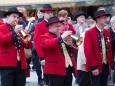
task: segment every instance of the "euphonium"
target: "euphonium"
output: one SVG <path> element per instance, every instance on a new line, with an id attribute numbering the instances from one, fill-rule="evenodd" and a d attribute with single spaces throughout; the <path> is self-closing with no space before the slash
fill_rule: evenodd
<path id="1" fill-rule="evenodd" d="M 70 35 L 71 38 L 75 40 L 77 45 L 80 45 L 82 43 L 83 39 L 83 37 L 75 37 L 74 35 Z"/>

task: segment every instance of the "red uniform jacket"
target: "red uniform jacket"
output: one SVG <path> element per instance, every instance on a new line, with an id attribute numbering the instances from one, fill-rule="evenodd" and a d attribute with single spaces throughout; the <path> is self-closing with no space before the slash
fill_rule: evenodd
<path id="1" fill-rule="evenodd" d="M 62 52 L 61 46 L 59 40 L 59 36 L 58 38 L 55 34 L 51 33 L 46 33 L 46 34 L 41 36 L 41 45 L 44 52 L 45 63 L 46 61 L 44 68 L 44 74 L 51 74 L 62 75 L 66 75 L 65 59 L 65 58 L 63 54 L 63 50 Z M 75 74 L 76 72 L 76 65 L 74 57 L 75 50 L 73 49 L 70 50 L 71 54 L 70 53 L 72 61 L 73 62 Z"/>
<path id="2" fill-rule="evenodd" d="M 40 36 L 48 32 L 48 28 L 45 26 L 47 22 L 44 20 L 43 21 L 37 24 L 36 25 L 34 33 L 34 38 L 35 48 L 39 57 L 44 57 L 43 51 L 40 45 Z"/>
<path id="3" fill-rule="evenodd" d="M 84 51 L 86 58 L 86 70 L 89 71 L 90 71 L 95 68 L 98 68 L 100 73 L 102 72 L 102 49 L 101 40 L 101 36 L 99 30 L 95 27 L 93 28 L 92 28 L 86 31 L 84 41 Z M 110 34 L 108 30 L 105 29 L 104 30 L 103 29 L 105 42 L 106 50 L 107 53 L 106 54 L 109 66 L 113 66 L 112 51 L 111 47 Z"/>
<path id="4" fill-rule="evenodd" d="M 4 66 L 9 67 L 16 67 L 17 65 L 17 52 L 18 50 L 15 44 L 14 43 L 13 38 L 13 34 L 9 29 L 12 27 L 6 24 L 4 24 L 0 26 L 0 67 L 6 67 Z M 20 57 L 21 67 L 22 69 L 26 69 L 27 67 L 26 59 L 24 51 L 24 48 L 31 48 L 32 44 L 30 40 L 27 44 L 23 42 L 23 41 L 20 36 L 21 48 L 20 46 L 19 53 Z"/>

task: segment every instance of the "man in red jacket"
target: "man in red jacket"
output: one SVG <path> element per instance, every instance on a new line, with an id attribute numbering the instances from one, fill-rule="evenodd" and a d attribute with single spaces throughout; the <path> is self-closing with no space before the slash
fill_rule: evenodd
<path id="1" fill-rule="evenodd" d="M 43 12 L 44 20 L 43 20 L 39 23 L 36 24 L 34 32 L 34 39 L 35 47 L 39 60 L 40 58 L 41 64 L 42 65 L 44 65 L 45 61 L 44 58 L 44 54 L 42 49 L 40 45 L 40 36 L 48 32 L 48 28 L 45 26 L 49 18 L 53 16 L 53 12 L 56 10 L 53 8 L 52 7 L 50 4 L 44 4 L 42 9 L 39 10 L 42 12 Z M 45 81 L 47 83 L 48 83 L 46 79 Z M 38 80 L 38 82 L 40 81 L 42 80 Z"/>
<path id="2" fill-rule="evenodd" d="M 96 26 L 86 31 L 84 41 L 84 51 L 86 58 L 86 70 L 90 73 L 91 77 L 91 86 L 107 86 L 107 83 L 109 71 L 110 67 L 113 66 L 112 51 L 111 47 L 110 34 L 108 30 L 103 28 L 107 25 L 107 17 L 111 15 L 109 14 L 107 14 L 104 10 L 100 10 L 95 13 L 94 21 L 95 19 L 96 23 Z"/>
<path id="3" fill-rule="evenodd" d="M 25 55 L 24 48 L 31 48 L 32 44 L 30 40 L 28 39 L 24 41 L 20 33 L 21 29 L 22 29 L 22 25 L 17 25 L 18 21 L 19 21 L 19 17 L 22 17 L 23 14 L 21 12 L 20 13 L 16 7 L 12 7 L 8 9 L 8 11 L 3 15 L 7 18 L 7 22 L 5 24 L 1 25 L 0 26 L 0 41 L 1 39 L 0 44 L 0 66 L 1 78 L 1 82 L 2 86 L 25 86 L 26 80 L 26 76 L 25 71 L 27 68 L 27 64 Z"/>
<path id="4" fill-rule="evenodd" d="M 59 29 L 61 25 L 61 23 L 64 21 L 60 21 L 58 17 L 56 16 L 49 18 L 47 25 L 46 23 L 47 28 L 48 26 L 49 32 L 41 36 L 41 45 L 44 52 L 45 63 L 44 70 L 44 74 L 47 75 L 48 75 L 49 81 L 49 86 L 72 86 L 72 74 L 73 72 L 76 73 L 76 68 L 75 64 L 76 65 L 74 57 L 75 50 L 73 46 L 74 46 L 72 42 L 72 38 L 71 40 L 69 37 L 72 33 L 72 31 L 65 31 L 60 37 Z M 66 44 L 64 41 L 65 37 L 66 39 Z"/>
<path id="5" fill-rule="evenodd" d="M 53 12 L 55 11 L 51 6 L 50 4 L 44 4 L 42 9 L 39 10 L 42 12 L 43 12 L 44 18 L 45 19 L 41 22 L 36 24 L 34 33 L 34 37 L 35 47 L 38 55 L 41 59 L 42 61 L 44 58 L 43 59 L 44 55 L 44 54 L 41 48 L 40 43 L 40 36 L 48 32 L 48 28 L 45 26 L 49 18 L 53 16 Z"/>

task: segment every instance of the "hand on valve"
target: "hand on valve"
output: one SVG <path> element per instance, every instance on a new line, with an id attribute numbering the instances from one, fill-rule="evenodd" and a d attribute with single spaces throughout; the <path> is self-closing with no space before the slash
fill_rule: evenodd
<path id="1" fill-rule="evenodd" d="M 71 36 L 69 35 L 72 35 L 72 31 L 64 31 L 62 35 L 61 34 L 62 39 L 65 39 Z"/>
<path id="2" fill-rule="evenodd" d="M 14 28 L 14 30 L 17 34 L 20 33 L 23 27 L 22 25 L 16 25 Z"/>

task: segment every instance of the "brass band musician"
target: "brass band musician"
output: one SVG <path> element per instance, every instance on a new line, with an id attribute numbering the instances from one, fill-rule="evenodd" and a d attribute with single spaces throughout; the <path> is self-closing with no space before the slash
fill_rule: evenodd
<path id="1" fill-rule="evenodd" d="M 1 39 L 0 44 L 0 66 L 1 78 L 1 82 L 2 86 L 25 86 L 26 80 L 25 70 L 27 69 L 27 64 L 25 55 L 24 50 L 24 48 L 31 48 L 32 45 L 31 40 L 27 39 L 28 40 L 24 40 L 21 36 L 22 35 L 19 35 L 22 29 L 22 25 L 18 25 L 19 17 L 21 17 L 24 15 L 21 12 L 20 13 L 16 7 L 12 7 L 10 8 L 9 8 L 7 12 L 3 15 L 5 16 L 7 20 L 6 23 L 0 26 L 0 41 Z"/>

